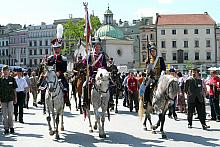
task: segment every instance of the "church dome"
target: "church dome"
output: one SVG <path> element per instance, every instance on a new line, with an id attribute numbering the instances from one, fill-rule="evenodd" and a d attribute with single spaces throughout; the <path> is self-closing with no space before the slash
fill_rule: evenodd
<path id="1" fill-rule="evenodd" d="M 109 5 L 107 10 L 106 10 L 104 14 L 112 14 L 113 15 L 112 11 L 109 9 Z"/>
<path id="2" fill-rule="evenodd" d="M 97 31 L 96 30 L 95 37 L 101 38 L 108 37 L 118 39 L 123 39 L 124 37 L 124 35 L 122 31 L 118 28 L 114 26 L 110 25 L 103 25 L 105 26 L 101 26 Z"/>

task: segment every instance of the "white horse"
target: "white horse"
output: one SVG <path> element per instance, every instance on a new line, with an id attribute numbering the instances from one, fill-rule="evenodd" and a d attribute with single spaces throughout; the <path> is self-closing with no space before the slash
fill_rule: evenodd
<path id="1" fill-rule="evenodd" d="M 55 68 L 53 67 L 46 67 L 46 80 L 48 84 L 48 89 L 46 94 L 46 98 L 47 110 L 49 115 L 47 118 L 49 129 L 49 133 L 51 136 L 55 134 L 56 134 L 55 138 L 58 139 L 59 139 L 58 127 L 59 125 L 59 116 L 61 116 L 61 131 L 65 130 L 64 129 L 63 122 L 64 104 L 63 93 L 60 85 L 56 74 L 55 72 Z M 52 114 L 54 129 L 54 131 L 53 131 L 50 123 L 51 119 L 51 114 Z"/>
<path id="2" fill-rule="evenodd" d="M 165 115 L 168 109 L 168 106 L 170 102 L 173 102 L 175 97 L 176 97 L 179 90 L 178 81 L 176 78 L 170 75 L 164 75 L 159 78 L 158 85 L 156 91 L 155 90 L 152 97 L 151 95 L 151 100 L 150 100 L 152 104 L 147 106 L 147 108 L 145 108 L 145 115 L 144 125 L 146 128 L 146 120 L 148 119 L 150 123 L 152 130 L 153 128 L 153 133 L 157 133 L 154 131 L 160 126 L 161 126 L 160 131 L 162 135 L 162 138 L 167 138 L 167 137 L 163 129 L 165 120 Z M 151 113 L 153 108 L 153 111 L 157 113 L 159 117 L 159 119 L 156 125 L 152 126 L 150 114 L 150 111 Z M 141 109 L 143 109 L 143 104 L 142 107 L 140 109 L 140 112 L 144 112 L 144 110 L 142 110 Z M 140 114 L 141 116 L 143 115 L 141 114 Z"/>
<path id="3" fill-rule="evenodd" d="M 106 135 L 104 130 L 105 114 L 106 110 L 108 113 L 108 118 L 109 116 L 108 104 L 109 100 L 109 80 L 110 76 L 108 71 L 105 69 L 100 69 L 102 68 L 98 69 L 95 79 L 95 82 L 91 92 L 91 101 L 93 105 L 95 117 L 96 121 L 95 122 L 94 129 L 96 130 L 98 124 L 99 132 L 99 137 L 102 138 L 106 138 Z M 98 110 L 100 107 L 102 111 L 100 113 Z M 100 120 L 101 118 L 101 122 L 100 124 Z"/>

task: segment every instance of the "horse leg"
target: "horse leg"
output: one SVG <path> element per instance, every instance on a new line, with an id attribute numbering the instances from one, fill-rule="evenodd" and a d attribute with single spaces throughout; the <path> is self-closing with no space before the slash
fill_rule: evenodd
<path id="1" fill-rule="evenodd" d="M 88 114 L 89 124 L 90 129 L 89 132 L 92 133 L 93 131 L 91 120 L 90 110 L 87 108 L 86 109 L 86 113 Z"/>
<path id="2" fill-rule="evenodd" d="M 163 140 L 164 139 L 167 139 L 167 137 L 164 131 L 163 130 L 165 119 L 165 113 L 162 113 L 161 116 L 160 120 L 161 118 L 161 126 L 160 131 L 162 135 Z"/>
<path id="3" fill-rule="evenodd" d="M 117 90 L 116 97 L 116 104 L 115 113 L 118 113 L 118 107 L 117 109 L 118 101 L 119 94 Z"/>
<path id="4" fill-rule="evenodd" d="M 55 139 L 59 139 L 59 134 L 58 130 L 59 122 L 59 114 L 57 114 L 56 117 L 56 125 L 55 132 L 56 134 Z"/>
<path id="5" fill-rule="evenodd" d="M 156 131 L 155 131 L 160 125 L 162 116 L 162 112 L 161 114 L 160 112 L 158 121 L 155 126 L 154 124 L 152 127 L 153 132 L 152 130 L 153 135 L 154 134 L 156 134 Z"/>
<path id="6" fill-rule="evenodd" d="M 49 133 L 51 136 L 55 134 L 54 133 L 51 126 L 51 122 L 50 124 L 51 120 L 50 111 L 48 107 L 48 112 L 49 116 L 46 117 L 48 118 L 46 118 L 48 123 L 49 129 Z"/>
<path id="7" fill-rule="evenodd" d="M 80 110 L 80 114 L 83 114 L 82 110 L 81 99 L 82 94 L 81 93 L 78 97 L 79 99 L 79 103 L 78 107 Z"/>
<path id="8" fill-rule="evenodd" d="M 143 124 L 143 125 L 145 128 L 146 131 L 147 129 L 146 125 L 147 117 L 147 112 L 145 112 L 145 118 Z"/>
<path id="9" fill-rule="evenodd" d="M 61 131 L 64 131 L 64 127 L 63 114 L 64 106 L 63 109 L 61 113 Z"/>
<path id="10" fill-rule="evenodd" d="M 101 117 L 102 126 L 101 124 L 101 132 L 99 133 L 99 137 L 102 138 L 106 138 L 106 135 L 104 129 L 105 116 L 105 112 L 103 109 Z"/>

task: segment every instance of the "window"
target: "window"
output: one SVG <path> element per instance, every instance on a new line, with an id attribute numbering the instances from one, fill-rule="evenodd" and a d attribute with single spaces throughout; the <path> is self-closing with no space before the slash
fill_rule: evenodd
<path id="1" fill-rule="evenodd" d="M 32 41 L 29 41 L 29 45 L 31 48 L 32 44 Z"/>
<path id="2" fill-rule="evenodd" d="M 6 41 L 6 46 L 8 46 L 8 41 Z"/>
<path id="3" fill-rule="evenodd" d="M 206 55 L 207 53 L 206 57 L 207 55 L 207 60 L 211 60 L 211 52 L 207 52 Z"/>
<path id="4" fill-rule="evenodd" d="M 150 40 L 153 40 L 153 34 L 150 34 Z"/>
<path id="5" fill-rule="evenodd" d="M 185 52 L 184 55 L 184 60 L 188 60 L 188 52 Z"/>
<path id="6" fill-rule="evenodd" d="M 195 40 L 195 47 L 199 47 L 199 41 L 197 40 Z"/>
<path id="7" fill-rule="evenodd" d="M 4 46 L 4 41 L 2 41 L 2 46 Z"/>
<path id="8" fill-rule="evenodd" d="M 42 55 L 42 49 L 40 49 L 40 55 Z"/>
<path id="9" fill-rule="evenodd" d="M 165 41 L 161 41 L 161 48 L 166 48 Z"/>
<path id="10" fill-rule="evenodd" d="M 177 60 L 177 54 L 175 53 L 171 54 L 173 55 L 173 60 Z"/>
<path id="11" fill-rule="evenodd" d="M 39 41 L 39 46 L 42 46 L 42 41 Z"/>
<path id="12" fill-rule="evenodd" d="M 176 30 L 172 30 L 172 34 L 175 35 L 176 35 Z"/>
<path id="13" fill-rule="evenodd" d="M 45 54 L 48 55 L 48 49 L 45 49 Z"/>
<path id="14" fill-rule="evenodd" d="M 184 29 L 184 34 L 188 34 L 188 29 Z"/>
<path id="15" fill-rule="evenodd" d="M 37 65 L 37 59 L 34 59 L 34 65 Z"/>
<path id="16" fill-rule="evenodd" d="M 45 40 L 45 46 L 48 46 L 48 40 Z"/>
<path id="17" fill-rule="evenodd" d="M 42 61 L 42 59 L 40 59 L 40 64 Z"/>
<path id="18" fill-rule="evenodd" d="M 146 55 L 146 51 L 142 51 L 142 62 L 145 62 L 147 57 Z"/>
<path id="19" fill-rule="evenodd" d="M 22 56 L 22 52 L 23 48 L 21 48 L 20 53 Z"/>
<path id="20" fill-rule="evenodd" d="M 8 53 L 8 49 L 6 49 L 6 56 L 10 55 Z"/>
<path id="21" fill-rule="evenodd" d="M 26 48 L 24 48 L 24 54 L 26 54 Z"/>
<path id="22" fill-rule="evenodd" d="M 210 40 L 206 40 L 206 47 L 210 47 Z"/>
<path id="23" fill-rule="evenodd" d="M 165 30 L 161 30 L 161 35 L 165 35 Z"/>
<path id="24" fill-rule="evenodd" d="M 188 41 L 184 41 L 184 48 L 188 48 Z"/>
<path id="25" fill-rule="evenodd" d="M 2 50 L 2 56 L 5 56 L 5 50 Z"/>
<path id="26" fill-rule="evenodd" d="M 32 55 L 32 50 L 29 50 L 29 55 Z"/>
<path id="27" fill-rule="evenodd" d="M 198 29 L 195 29 L 194 32 L 194 34 L 198 34 Z"/>
<path id="28" fill-rule="evenodd" d="M 174 48 L 178 47 L 176 45 L 176 41 L 172 41 L 172 47 Z"/>
<path id="29" fill-rule="evenodd" d="M 38 50 L 34 49 L 34 55 L 37 55 L 37 51 Z"/>
<path id="30" fill-rule="evenodd" d="M 210 29 L 206 29 L 206 34 L 210 34 Z"/>
<path id="31" fill-rule="evenodd" d="M 29 65 L 32 66 L 32 59 L 29 59 Z"/>
<path id="32" fill-rule="evenodd" d="M 161 54 L 163 58 L 165 62 L 166 60 L 166 53 L 161 53 Z"/>
<path id="33" fill-rule="evenodd" d="M 199 60 L 199 52 L 195 52 L 195 60 Z"/>
<path id="34" fill-rule="evenodd" d="M 23 64 L 26 65 L 26 58 L 24 58 Z"/>
<path id="35" fill-rule="evenodd" d="M 37 41 L 34 41 L 34 46 L 37 46 Z"/>

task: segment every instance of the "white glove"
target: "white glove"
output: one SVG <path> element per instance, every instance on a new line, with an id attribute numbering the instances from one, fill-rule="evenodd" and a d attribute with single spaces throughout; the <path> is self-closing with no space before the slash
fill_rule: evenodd
<path id="1" fill-rule="evenodd" d="M 166 74 L 165 71 L 161 71 L 161 75 L 165 75 Z"/>

